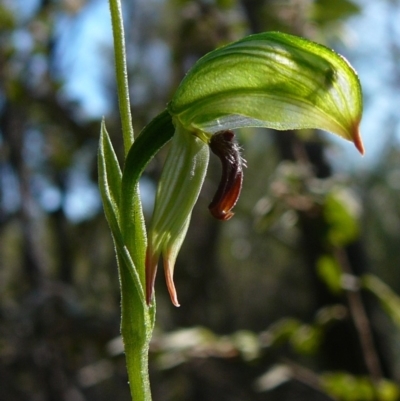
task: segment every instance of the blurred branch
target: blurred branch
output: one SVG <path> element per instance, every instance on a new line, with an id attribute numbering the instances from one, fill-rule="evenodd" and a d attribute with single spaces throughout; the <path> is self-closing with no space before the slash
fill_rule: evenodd
<path id="1" fill-rule="evenodd" d="M 344 283 L 345 290 L 350 310 L 360 341 L 366 365 L 372 380 L 376 385 L 382 378 L 382 367 L 374 343 L 370 322 L 365 309 L 362 298 L 358 280 L 354 275 L 346 253 L 341 249 L 335 249 L 335 256 L 343 270 L 345 278 L 348 278 L 347 283 L 349 284 Z"/>
<path id="2" fill-rule="evenodd" d="M 22 254 L 23 266 L 30 289 L 37 289 L 42 283 L 43 278 L 42 265 L 39 259 L 36 244 L 36 229 L 34 223 L 33 215 L 34 205 L 30 187 L 31 176 L 23 156 L 24 146 L 24 133 L 26 126 L 25 112 L 18 105 L 9 102 L 5 103 L 3 112 L 0 119 L 0 128 L 5 140 L 9 145 L 10 161 L 18 176 L 18 189 L 21 202 L 21 206 L 17 215 L 21 221 L 21 227 L 23 243 Z"/>

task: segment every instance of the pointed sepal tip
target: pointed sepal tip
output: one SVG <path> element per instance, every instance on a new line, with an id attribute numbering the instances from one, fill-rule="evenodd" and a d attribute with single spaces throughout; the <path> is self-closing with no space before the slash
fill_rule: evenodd
<path id="1" fill-rule="evenodd" d="M 360 153 L 362 155 L 366 154 L 365 153 L 365 149 L 362 140 L 360 132 L 359 125 L 357 124 L 354 134 L 354 138 L 353 141 L 356 148 Z"/>

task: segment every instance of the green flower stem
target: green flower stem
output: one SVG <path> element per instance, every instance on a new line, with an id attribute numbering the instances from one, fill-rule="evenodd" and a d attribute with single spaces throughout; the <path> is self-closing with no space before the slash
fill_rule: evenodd
<path id="1" fill-rule="evenodd" d="M 122 15 L 121 4 L 120 0 L 109 0 L 113 34 L 116 75 L 117 87 L 122 128 L 124 147 L 125 154 L 126 156 L 134 140 L 134 134 L 131 115 L 127 69 L 123 21 Z"/>
<path id="2" fill-rule="evenodd" d="M 142 284 L 139 277 L 140 265 L 134 265 L 130 252 L 126 246 L 120 226 L 120 221 L 119 203 L 122 175 L 119 165 L 103 121 L 101 132 L 98 164 L 99 178 L 99 185 L 105 213 L 112 232 L 118 262 L 121 292 L 121 307 L 122 311 L 121 324 L 121 332 L 125 348 L 127 367 L 132 398 L 139 401 L 151 401 L 151 396 L 148 375 L 148 348 L 154 324 L 154 308 L 147 308 Z"/>
<path id="3" fill-rule="evenodd" d="M 146 232 L 138 184 L 139 174 L 127 184 L 127 179 L 122 177 L 117 160 L 107 133 L 103 124 L 100 152 L 100 172 L 104 172 L 100 177 L 103 201 L 108 221 L 112 230 L 118 260 L 121 296 L 121 333 L 124 345 L 131 396 L 134 401 L 151 401 L 151 394 L 148 370 L 148 351 L 154 325 L 155 315 L 155 305 L 148 307 L 144 298 L 145 278 L 145 255 L 147 244 Z M 130 163 L 127 156 L 132 148 L 137 149 L 144 140 L 138 140 L 138 146 L 134 146 L 134 136 L 131 116 L 122 13 L 120 0 L 109 0 L 113 33 L 117 87 L 125 156 L 126 160 L 125 165 L 131 166 L 130 171 L 138 163 Z M 121 178 L 125 184 L 121 186 Z M 146 150 L 153 147 L 146 146 Z M 145 161 L 139 165 L 146 165 Z M 124 175 L 130 177 L 130 173 Z"/>
<path id="4" fill-rule="evenodd" d="M 162 146 L 170 140 L 174 132 L 174 127 L 169 113 L 165 110 L 149 124 L 144 129 L 132 146 L 127 156 L 121 184 L 120 211 L 120 219 L 119 224 L 123 238 L 123 243 L 117 248 L 120 271 L 121 299 L 122 314 L 121 331 L 125 349 L 127 367 L 132 399 L 136 401 L 151 401 L 151 393 L 148 372 L 148 351 L 155 320 L 155 303 L 148 308 L 144 296 L 145 281 L 144 266 L 145 250 L 147 246 L 142 215 L 137 213 L 136 209 L 141 202 L 136 197 L 139 179 L 147 164 Z M 139 265 L 139 269 L 134 268 Z M 134 262 L 130 259 L 131 255 Z"/>
<path id="5" fill-rule="evenodd" d="M 148 369 L 148 351 L 153 329 L 153 318 L 149 315 L 149 311 L 138 291 L 134 291 L 135 285 L 132 277 L 129 273 L 129 265 L 118 255 L 120 270 L 121 300 L 121 333 L 124 345 L 129 383 L 132 400 L 136 401 L 152 401 Z"/>

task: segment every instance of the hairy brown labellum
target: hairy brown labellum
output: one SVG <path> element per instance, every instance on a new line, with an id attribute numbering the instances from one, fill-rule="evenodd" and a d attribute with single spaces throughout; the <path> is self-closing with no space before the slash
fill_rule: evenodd
<path id="1" fill-rule="evenodd" d="M 234 133 L 229 130 L 216 132 L 211 138 L 209 144 L 211 151 L 220 158 L 222 165 L 222 175 L 220 183 L 212 201 L 209 206 L 209 210 L 214 217 L 221 220 L 229 220 L 234 214 L 231 210 L 236 204 L 241 191 L 243 178 L 243 167 L 245 167 L 245 162 L 241 155 L 239 146 L 235 139 Z"/>

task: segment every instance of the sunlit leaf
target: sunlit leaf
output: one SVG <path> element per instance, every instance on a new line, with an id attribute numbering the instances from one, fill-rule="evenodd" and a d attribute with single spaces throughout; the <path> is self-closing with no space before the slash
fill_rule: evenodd
<path id="1" fill-rule="evenodd" d="M 213 133 L 220 130 L 250 126 L 274 128 L 280 130 L 307 128 L 317 128 L 332 132 L 354 143 L 358 150 L 363 154 L 363 147 L 360 136 L 359 127 L 362 111 L 362 96 L 360 84 L 356 73 L 345 59 L 326 47 L 295 36 L 273 32 L 269 32 L 250 36 L 209 53 L 198 61 L 183 80 L 168 107 L 171 114 L 180 121 L 183 126 L 190 130 Z"/>

